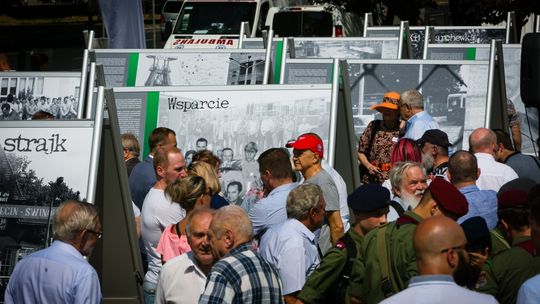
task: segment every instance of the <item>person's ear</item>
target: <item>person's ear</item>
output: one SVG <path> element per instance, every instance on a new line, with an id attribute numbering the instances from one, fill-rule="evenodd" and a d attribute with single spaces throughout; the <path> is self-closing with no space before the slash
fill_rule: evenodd
<path id="1" fill-rule="evenodd" d="M 430 208 L 429 209 L 430 211 L 430 215 L 433 216 L 438 213 L 439 208 L 437 204 L 433 199 L 429 204 L 430 204 Z"/>
<path id="2" fill-rule="evenodd" d="M 225 240 L 225 244 L 228 249 L 231 249 L 234 245 L 234 235 L 231 230 L 226 230 L 224 234 Z"/>
<path id="3" fill-rule="evenodd" d="M 478 166 L 477 171 L 477 178 L 476 178 L 477 180 L 480 176 L 481 174 L 481 170 Z"/>
<path id="4" fill-rule="evenodd" d="M 449 266 L 453 269 L 454 269 L 458 266 L 460 257 L 455 249 L 449 249 L 446 255 L 447 262 Z"/>
<path id="5" fill-rule="evenodd" d="M 164 177 L 165 173 L 165 169 L 160 165 L 156 166 L 156 174 L 161 177 Z"/>

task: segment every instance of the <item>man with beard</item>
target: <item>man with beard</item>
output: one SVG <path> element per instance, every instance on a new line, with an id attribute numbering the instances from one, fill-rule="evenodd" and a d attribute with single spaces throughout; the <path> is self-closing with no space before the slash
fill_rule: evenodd
<path id="1" fill-rule="evenodd" d="M 27 256 L 18 262 L 9 280 L 5 295 L 5 303 L 101 303 L 101 294 L 99 278 L 95 270 L 84 258 L 89 255 L 102 234 L 97 208 L 92 204 L 75 201 L 68 201 L 61 204 L 56 211 L 53 223 L 53 233 L 54 241 L 51 246 Z"/>
<path id="2" fill-rule="evenodd" d="M 420 299 L 427 303 L 498 303 L 493 297 L 472 291 L 457 285 L 452 276 L 460 275 L 459 272 L 467 272 L 469 257 L 466 249 L 467 241 L 463 230 L 456 222 L 449 218 L 441 216 L 436 216 L 419 223 L 414 233 L 413 240 L 414 251 L 419 275 L 411 278 L 408 288 L 381 302 L 385 304 L 400 303 L 415 303 Z"/>
<path id="3" fill-rule="evenodd" d="M 392 168 L 389 175 L 394 197 L 390 203 L 391 208 L 387 216 L 388 223 L 389 222 L 397 220 L 405 211 L 410 210 L 416 207 L 420 201 L 425 190 L 428 187 L 427 182 L 427 177 L 425 173 L 425 169 L 420 164 L 412 162 L 404 162 Z"/>
<path id="4" fill-rule="evenodd" d="M 435 178 L 424 193 L 420 202 L 412 211 L 407 211 L 396 221 L 375 229 L 367 234 L 362 245 L 362 253 L 353 267 L 349 292 L 352 301 L 367 303 L 377 303 L 406 288 L 410 279 L 417 274 L 416 259 L 412 244 L 413 234 L 417 225 L 425 219 L 437 215 L 444 215 L 456 220 L 468 212 L 468 205 L 464 196 L 453 186 L 442 178 Z"/>
<path id="5" fill-rule="evenodd" d="M 426 169 L 430 178 L 440 177 L 449 180 L 446 174 L 448 166 L 450 144 L 446 133 L 437 129 L 430 129 L 425 132 L 421 138 L 416 141 L 416 142 L 420 147 L 422 151 L 422 157 L 423 165 Z"/>
<path id="6" fill-rule="evenodd" d="M 485 287 L 479 289 L 479 291 L 494 295 L 500 303 L 516 303 L 518 289 L 525 281 L 540 272 L 540 261 L 536 255 L 535 247 L 531 237 L 531 227 L 529 223 L 529 202 L 527 198 L 527 192 L 520 190 L 515 190 L 511 189 L 499 194 L 498 197 L 499 203 L 498 208 L 498 213 L 500 225 L 503 230 L 508 241 L 512 243 L 511 248 L 494 257 L 490 266 L 487 272 L 487 283 Z"/>
<path id="7" fill-rule="evenodd" d="M 209 243 L 208 236 L 208 232 L 211 221 L 215 212 L 211 209 L 196 209 L 190 214 L 186 228 L 187 238 L 192 251 L 176 257 L 168 261 L 163 267 L 161 271 L 156 292 L 156 303 L 196 303 L 204 290 L 207 276 L 214 262 L 214 258 Z"/>

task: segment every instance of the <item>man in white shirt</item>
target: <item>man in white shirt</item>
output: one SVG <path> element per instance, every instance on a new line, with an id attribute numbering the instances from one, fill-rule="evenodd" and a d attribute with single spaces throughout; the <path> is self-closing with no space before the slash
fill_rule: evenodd
<path id="1" fill-rule="evenodd" d="M 156 250 L 158 242 L 165 227 L 178 222 L 185 217 L 185 210 L 177 203 L 172 202 L 169 197 L 165 195 L 165 188 L 172 183 L 186 175 L 184 157 L 179 149 L 175 147 L 170 147 L 157 150 L 153 160 L 157 181 L 154 186 L 150 189 L 144 200 L 141 215 L 141 228 L 143 244 L 148 256 L 148 267 L 143 284 L 144 295 L 146 303 L 154 303 L 155 292 L 157 285 L 159 273 L 162 265 L 161 256 Z"/>
<path id="2" fill-rule="evenodd" d="M 196 209 L 189 215 L 189 219 L 186 228 L 187 238 L 192 251 L 176 257 L 170 260 L 162 267 L 156 291 L 156 303 L 187 303 L 185 304 L 197 303 L 200 296 L 204 290 L 207 276 L 214 262 L 214 260 L 208 238 L 208 230 L 215 211 L 211 209 Z"/>
<path id="3" fill-rule="evenodd" d="M 385 304 L 398 303 L 459 303 L 463 304 L 470 303 L 497 303 L 494 297 L 469 290 L 459 286 L 454 282 L 453 275 L 467 267 L 464 263 L 469 264 L 469 257 L 466 249 L 467 241 L 462 228 L 453 219 L 442 216 L 434 216 L 419 223 L 414 233 L 413 240 L 419 275 L 411 278 L 408 288 L 381 302 Z"/>
<path id="4" fill-rule="evenodd" d="M 478 163 L 478 167 L 480 170 L 480 175 L 476 183 L 480 190 L 493 190 L 498 192 L 501 186 L 514 179 L 518 178 L 518 176 L 512 168 L 495 160 L 496 152 L 498 148 L 496 135 L 492 130 L 485 128 L 477 128 L 469 135 L 469 150 L 476 156 Z"/>

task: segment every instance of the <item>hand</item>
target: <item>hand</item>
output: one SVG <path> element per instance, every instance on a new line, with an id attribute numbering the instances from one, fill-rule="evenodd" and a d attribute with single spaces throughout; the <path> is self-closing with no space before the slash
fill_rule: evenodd
<path id="1" fill-rule="evenodd" d="M 375 174 L 381 173 L 381 171 L 378 167 L 371 165 L 370 166 L 368 169 L 370 174 L 374 175 Z"/>

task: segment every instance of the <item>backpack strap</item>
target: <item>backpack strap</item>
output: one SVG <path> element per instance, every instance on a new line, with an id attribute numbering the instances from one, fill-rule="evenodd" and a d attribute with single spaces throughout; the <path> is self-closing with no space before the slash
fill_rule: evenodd
<path id="1" fill-rule="evenodd" d="M 391 206 L 395 209 L 398 214 L 399 218 L 400 217 L 404 214 L 405 211 L 401 204 L 393 200 L 390 201 L 390 206 Z"/>
<path id="2" fill-rule="evenodd" d="M 390 279 L 390 261 L 388 257 L 388 253 L 386 243 L 386 234 L 387 226 L 384 226 L 378 229 L 377 236 L 377 245 L 378 259 L 381 272 L 381 287 L 385 297 L 389 297 L 393 292 L 392 283 Z"/>

